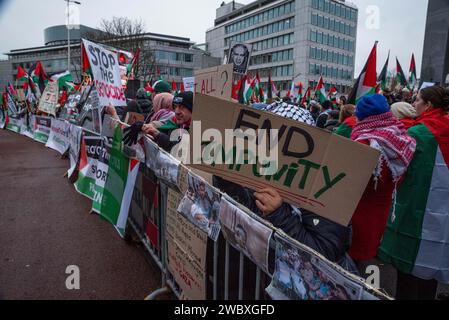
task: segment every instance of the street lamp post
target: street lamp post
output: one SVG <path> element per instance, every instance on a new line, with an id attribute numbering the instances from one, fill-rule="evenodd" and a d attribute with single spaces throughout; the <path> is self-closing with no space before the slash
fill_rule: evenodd
<path id="1" fill-rule="evenodd" d="M 68 41 L 67 46 L 68 44 L 68 70 L 70 73 L 71 54 L 71 50 L 70 41 L 71 43 L 70 36 L 70 28 L 71 30 L 70 21 L 70 3 L 75 3 L 73 4 L 81 5 L 81 3 L 77 1 L 69 0 L 64 0 L 67 4 L 67 23 Z"/>

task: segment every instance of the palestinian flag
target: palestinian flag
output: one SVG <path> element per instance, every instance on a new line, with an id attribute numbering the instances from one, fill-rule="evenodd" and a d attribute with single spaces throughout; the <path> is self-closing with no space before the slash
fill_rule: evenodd
<path id="1" fill-rule="evenodd" d="M 258 72 L 257 72 L 255 80 L 255 98 L 257 102 L 261 102 L 261 104 L 264 100 L 264 95 L 261 82 L 260 80 L 260 76 Z"/>
<path id="2" fill-rule="evenodd" d="M 75 90 L 74 87 L 73 77 L 69 71 L 66 71 L 66 72 L 59 74 L 53 75 L 51 78 L 52 81 L 57 81 L 58 83 L 59 90 L 62 90 L 63 86 L 64 86 L 69 89 Z"/>
<path id="3" fill-rule="evenodd" d="M 269 73 L 268 80 L 267 95 L 267 99 L 266 103 L 271 104 L 273 103 L 273 98 L 275 94 L 276 91 L 277 93 L 277 90 L 273 82 L 272 81 L 271 77 L 271 73 Z"/>
<path id="4" fill-rule="evenodd" d="M 251 81 L 250 76 L 248 71 L 246 78 L 246 80 L 244 88 L 244 104 L 249 104 L 251 99 L 253 95 L 254 89 L 254 82 Z"/>
<path id="5" fill-rule="evenodd" d="M 101 199 L 99 214 L 104 219 L 114 225 L 121 236 L 124 236 L 128 214 L 135 183 L 137 177 L 139 166 L 139 162 L 135 160 L 129 160 L 122 152 L 123 147 L 122 138 L 122 130 L 118 125 L 115 130 L 110 157 L 108 174 Z"/>
<path id="6" fill-rule="evenodd" d="M 140 55 L 141 49 L 142 48 L 138 48 L 130 64 L 127 65 L 127 78 L 134 77 L 134 70 L 136 66 Z"/>
<path id="7" fill-rule="evenodd" d="M 328 98 L 330 98 L 335 95 L 339 93 L 338 92 L 337 89 L 333 86 L 331 86 L 330 93 L 329 91 Z"/>
<path id="8" fill-rule="evenodd" d="M 337 135 L 350 139 L 353 129 L 357 123 L 357 119 L 356 116 L 352 116 L 348 118 L 347 118 L 337 129 L 335 132 Z"/>
<path id="9" fill-rule="evenodd" d="M 385 90 L 387 85 L 387 79 L 389 60 L 390 56 L 390 52 L 389 51 L 388 56 L 386 62 L 378 78 L 378 83 L 380 83 L 380 88 L 381 90 Z"/>
<path id="10" fill-rule="evenodd" d="M 25 72 L 21 66 L 19 66 L 17 72 L 16 80 L 24 82 L 27 82 L 29 77 L 29 75 Z"/>
<path id="11" fill-rule="evenodd" d="M 238 95 L 241 85 L 242 81 L 241 79 L 239 80 L 235 83 L 233 83 L 232 90 L 232 98 L 236 100 L 238 100 Z"/>
<path id="12" fill-rule="evenodd" d="M 309 86 L 308 89 L 307 89 L 305 94 L 301 102 L 301 104 L 307 103 L 308 107 L 310 105 L 311 99 L 311 90 Z"/>
<path id="13" fill-rule="evenodd" d="M 172 82 L 172 94 L 176 96 L 178 94 L 177 85 L 175 81 L 173 79 Z"/>
<path id="14" fill-rule="evenodd" d="M 184 82 L 181 82 L 181 85 L 180 92 L 183 93 L 185 92 L 185 89 Z"/>
<path id="15" fill-rule="evenodd" d="M 44 91 L 46 86 L 48 82 L 49 77 L 46 75 L 41 63 L 41 62 L 37 61 L 36 66 L 32 69 L 30 73 L 32 80 L 38 89 L 41 94 Z"/>
<path id="16" fill-rule="evenodd" d="M 88 56 L 86 52 L 86 50 L 83 43 L 81 43 L 81 52 L 82 50 L 81 62 L 83 75 L 89 75 L 92 77 L 93 77 L 93 73 L 91 68 Z"/>
<path id="17" fill-rule="evenodd" d="M 378 255 L 381 260 L 392 264 L 402 272 L 425 280 L 434 279 L 442 283 L 449 283 L 449 200 L 449 146 L 448 142 L 449 132 L 449 117 L 441 108 L 426 113 L 417 120 L 415 126 L 409 129 L 408 133 L 417 140 L 417 150 L 399 189 L 397 195 Z"/>
<path id="18" fill-rule="evenodd" d="M 321 76 L 315 89 L 315 97 L 320 103 L 324 103 L 327 99 L 327 96 L 326 91 L 324 85 L 323 77 Z"/>
<path id="19" fill-rule="evenodd" d="M 412 55 L 410 69 L 409 85 L 411 90 L 414 90 L 417 86 L 417 76 L 415 58 L 413 53 Z"/>
<path id="20" fill-rule="evenodd" d="M 348 103 L 351 104 L 356 105 L 362 97 L 369 95 L 373 95 L 375 92 L 377 84 L 377 75 L 376 71 L 377 65 L 377 42 L 376 42 L 361 73 L 359 77 L 355 83 L 350 94 L 348 98 Z"/>
<path id="21" fill-rule="evenodd" d="M 400 86 L 405 87 L 409 86 L 408 85 L 407 80 L 398 59 L 396 57 L 397 67 L 397 82 L 398 82 Z"/>

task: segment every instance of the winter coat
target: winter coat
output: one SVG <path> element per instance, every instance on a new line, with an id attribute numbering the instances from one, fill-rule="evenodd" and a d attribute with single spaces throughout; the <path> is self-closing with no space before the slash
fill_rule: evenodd
<path id="1" fill-rule="evenodd" d="M 351 240 L 351 228 L 342 226 L 305 210 L 297 210 L 285 202 L 278 210 L 264 218 L 276 227 L 284 231 L 286 234 L 321 254 L 329 260 L 338 263 L 345 259 L 346 253 L 350 246 Z M 257 207 L 253 191 L 218 177 L 214 177 L 214 186 L 226 193 L 238 202 L 260 216 L 262 216 L 262 212 Z"/>

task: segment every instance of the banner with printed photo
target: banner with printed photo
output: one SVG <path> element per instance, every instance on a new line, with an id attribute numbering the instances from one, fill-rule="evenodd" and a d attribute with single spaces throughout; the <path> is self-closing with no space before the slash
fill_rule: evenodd
<path id="1" fill-rule="evenodd" d="M 59 92 L 58 82 L 54 81 L 55 82 L 49 82 L 46 87 L 39 101 L 38 110 L 43 112 L 49 115 L 51 115 L 55 116 L 56 114 L 56 108 L 58 104 Z"/>
<path id="2" fill-rule="evenodd" d="M 269 243 L 273 231 L 269 228 L 236 206 L 227 199 L 224 196 L 221 201 L 220 216 L 220 220 L 223 234 L 226 239 L 233 247 L 242 252 L 269 275 L 268 263 Z"/>
<path id="3" fill-rule="evenodd" d="M 27 112 L 22 120 L 21 134 L 29 138 L 33 139 L 34 135 L 35 120 L 35 116 Z"/>
<path id="4" fill-rule="evenodd" d="M 0 104 L 0 129 L 4 129 L 5 125 L 6 127 L 7 111 L 4 110 Z"/>
<path id="5" fill-rule="evenodd" d="M 177 186 L 178 169 L 180 164 L 180 162 L 172 156 L 166 152 L 162 150 L 158 153 L 156 169 L 155 172 L 156 176 L 171 186 Z"/>
<path id="6" fill-rule="evenodd" d="M 207 247 L 207 234 L 201 231 L 187 219 L 177 212 L 182 196 L 181 194 L 173 190 L 169 189 L 167 198 L 166 223 L 166 236 L 168 255 L 168 266 L 170 271 L 175 279 L 181 290 L 181 299 L 192 300 L 204 300 L 206 297 L 206 269 Z"/>
<path id="7" fill-rule="evenodd" d="M 118 57 L 116 54 L 100 45 L 84 39 L 82 39 L 84 50 L 87 55 L 94 79 L 96 89 L 97 89 L 100 100 L 100 105 L 102 108 L 111 104 L 114 106 L 127 106 L 125 95 L 122 87 Z"/>
<path id="8" fill-rule="evenodd" d="M 101 200 L 108 173 L 109 166 L 110 146 L 105 145 L 104 138 L 93 133 L 85 131 L 83 137 L 84 149 L 81 148 L 78 180 L 75 184 L 75 189 L 81 194 L 87 197 L 93 201 L 92 211 L 99 213 Z"/>
<path id="9" fill-rule="evenodd" d="M 81 147 L 83 132 L 82 128 L 72 124 L 70 124 L 69 131 L 69 150 L 70 168 L 68 171 L 68 177 L 70 181 L 73 174 L 77 171 L 78 167 Z"/>
<path id="10" fill-rule="evenodd" d="M 66 153 L 70 146 L 69 136 L 69 132 L 70 124 L 65 121 L 52 118 L 51 121 L 51 128 L 49 138 L 46 144 L 46 147 L 57 151 L 62 155 Z"/>
<path id="11" fill-rule="evenodd" d="M 178 212 L 180 213 L 192 223 L 207 234 L 212 240 L 217 241 L 221 229 L 219 217 L 220 213 L 220 207 L 221 195 L 218 191 L 214 189 L 202 179 L 191 172 L 188 172 L 187 178 L 188 182 L 188 188 L 178 208 Z"/>
<path id="12" fill-rule="evenodd" d="M 16 133 L 19 133 L 20 135 L 22 124 L 22 120 L 20 117 L 20 115 L 12 115 L 10 116 L 9 117 L 9 121 L 7 125 L 6 124 L 6 129 Z"/>
<path id="13" fill-rule="evenodd" d="M 33 139 L 41 143 L 46 144 L 48 140 L 50 134 L 51 126 L 51 118 L 49 117 L 36 116 L 35 126 L 33 135 Z"/>
<path id="14" fill-rule="evenodd" d="M 266 290 L 272 299 L 277 300 L 360 300 L 363 292 L 363 283 L 350 278 L 337 270 L 337 266 L 333 266 L 328 262 L 309 252 L 304 250 L 288 239 L 277 235 L 275 237 L 277 243 L 276 254 L 276 266 L 271 285 Z"/>
<path id="15" fill-rule="evenodd" d="M 155 144 L 152 140 L 147 137 L 144 137 L 145 151 L 146 161 L 146 165 L 147 167 L 155 172 L 158 170 L 158 161 L 159 157 L 160 149 L 157 144 Z"/>

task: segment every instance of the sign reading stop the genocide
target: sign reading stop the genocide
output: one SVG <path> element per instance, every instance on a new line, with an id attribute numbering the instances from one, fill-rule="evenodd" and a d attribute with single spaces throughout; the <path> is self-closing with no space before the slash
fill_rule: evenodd
<path id="1" fill-rule="evenodd" d="M 126 100 L 121 81 L 119 64 L 117 54 L 106 49 L 100 45 L 94 43 L 87 40 L 83 39 L 83 49 L 88 57 L 93 76 L 100 100 L 100 106 L 106 106 L 110 104 L 114 106 L 126 106 Z"/>

